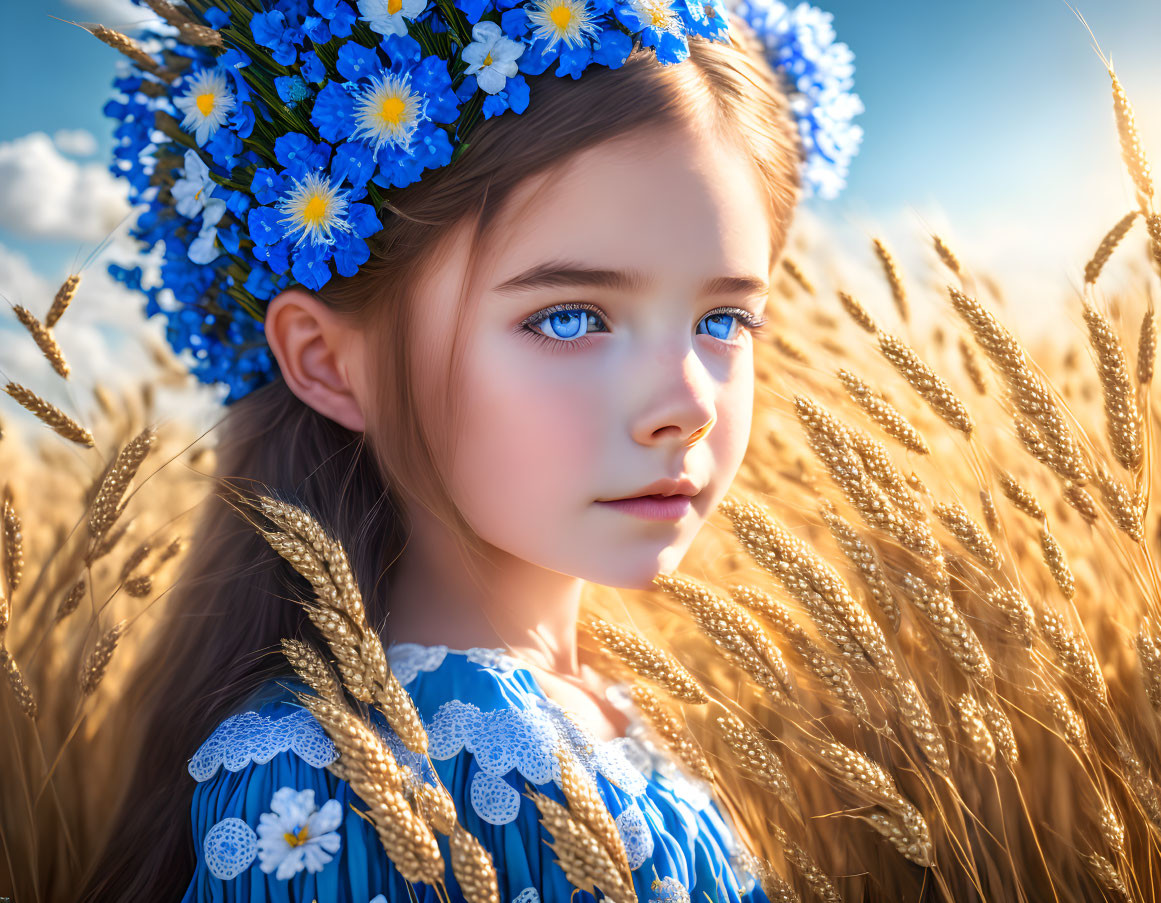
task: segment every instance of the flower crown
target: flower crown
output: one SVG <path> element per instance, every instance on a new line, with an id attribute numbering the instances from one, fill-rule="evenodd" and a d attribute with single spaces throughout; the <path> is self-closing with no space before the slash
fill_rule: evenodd
<path id="1" fill-rule="evenodd" d="M 187 0 L 188 9 L 163 0 L 139 0 L 166 20 L 145 30 L 141 44 L 98 25 L 92 32 L 127 55 L 132 65 L 113 82 L 120 94 L 105 105 L 105 113 L 118 121 L 112 172 L 130 182 L 130 201 L 145 206 L 131 232 L 148 250 L 163 245 L 159 285 L 145 286 L 142 267 L 109 266 L 113 276 L 146 296 L 145 316 L 165 315 L 170 346 L 193 357 L 190 368 L 200 381 L 225 385 L 227 405 L 274 378 L 277 369 L 261 326 L 265 306 L 280 290 L 297 283 L 317 291 L 336 273 L 351 276 L 370 257 L 366 239 L 381 229 L 380 213 L 388 193 L 456 160 L 474 123 L 510 111 L 519 115 L 530 103 L 526 75 L 539 75 L 555 64 L 555 75 L 579 78 L 590 64 L 619 68 L 635 47 L 649 47 L 666 66 L 687 59 L 689 36 L 728 41 L 728 12 L 721 0 L 306 0 Z M 829 14 L 803 3 L 791 10 L 776 0 L 742 0 L 737 10 L 763 42 L 771 67 L 783 74 L 804 147 L 802 174 L 805 193 L 834 198 L 862 136 L 850 120 L 864 109 L 852 87 L 853 57 L 846 45 L 835 42 Z"/>

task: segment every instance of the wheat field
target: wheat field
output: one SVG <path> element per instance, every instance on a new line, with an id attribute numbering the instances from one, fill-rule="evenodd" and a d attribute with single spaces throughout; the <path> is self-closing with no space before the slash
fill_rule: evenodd
<path id="1" fill-rule="evenodd" d="M 748 842 L 751 866 L 771 900 L 1154 900 L 1161 860 L 1161 524 L 1156 516 L 1158 403 L 1153 390 L 1156 331 L 1152 298 L 1161 269 L 1161 217 L 1127 97 L 1111 68 L 1112 99 L 1124 161 L 1138 201 L 1086 260 L 1076 330 L 1027 347 L 1003 320 L 1006 307 L 996 283 L 937 235 L 930 236 L 932 270 L 921 280 L 903 270 L 880 239 L 868 251 L 881 267 L 890 310 L 877 318 L 822 266 L 819 249 L 796 247 L 784 259 L 766 330 L 755 343 L 757 398 L 751 445 L 733 488 L 676 573 L 638 592 L 589 587 L 581 639 L 611 677 L 626 682 L 659 743 L 691 773 L 708 781 Z M 7 402 L 42 421 L 45 436 L 34 448 L 0 438 L 0 472 L 4 485 L 0 651 L 6 671 L 0 744 L 0 892 L 22 900 L 69 900 L 124 789 L 140 727 L 117 701 L 160 618 L 214 467 L 213 441 L 174 419 L 157 428 L 151 387 L 122 399 L 98 389 L 91 409 L 74 416 L 51 406 L 30 386 L 8 382 Z M 283 653 L 317 694 L 305 700 L 340 748 L 334 768 L 367 801 L 388 854 L 410 881 L 442 881 L 433 831 L 451 837 L 452 868 L 470 900 L 495 900 L 494 862 L 457 820 L 440 787 L 413 792 L 388 765 L 390 754 L 364 720 L 367 706 L 379 707 L 413 751 L 427 748 L 423 727 L 387 665 L 377 636 L 334 637 L 320 650 L 286 639 Z M 572 883 L 620 901 L 633 899 L 618 835 L 585 773 L 562 761 L 567 807 L 535 794 L 543 824 Z M 346 554 L 307 513 L 257 499 L 254 524 L 328 602 L 316 611 L 325 637 L 328 605 L 366 628 L 357 589 L 340 592 Z M 74 275 L 40 319 L 22 307 L 14 313 L 61 379 L 71 372 L 51 328 L 85 293 Z M 1134 290 L 1107 297 L 1101 273 L 1114 254 L 1127 263 Z M 911 314 L 920 305 L 938 310 L 934 328 L 918 327 Z"/>

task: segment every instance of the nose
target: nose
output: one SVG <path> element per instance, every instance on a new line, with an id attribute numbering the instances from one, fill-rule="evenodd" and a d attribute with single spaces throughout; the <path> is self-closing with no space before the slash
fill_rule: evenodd
<path id="1" fill-rule="evenodd" d="M 675 447 L 692 446 L 711 430 L 716 419 L 715 398 L 715 381 L 694 350 L 687 346 L 676 365 L 656 357 L 652 358 L 652 365 L 640 378 L 638 384 L 642 389 L 643 405 L 633 429 L 633 439 L 643 445 L 669 444 Z"/>

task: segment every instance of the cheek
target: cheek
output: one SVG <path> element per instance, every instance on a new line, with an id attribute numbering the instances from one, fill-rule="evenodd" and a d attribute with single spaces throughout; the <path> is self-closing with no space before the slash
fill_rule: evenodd
<path id="1" fill-rule="evenodd" d="M 477 359 L 487 363 L 465 367 L 464 421 L 457 445 L 454 482 L 457 498 L 470 522 L 487 538 L 482 526 L 501 515 L 506 523 L 545 524 L 554 512 L 577 509 L 603 493 L 593 476 L 599 464 L 604 420 L 613 414 L 603 387 L 566 377 L 568 368 L 533 367 L 536 355 L 512 354 L 510 347 L 507 354 L 480 353 Z"/>

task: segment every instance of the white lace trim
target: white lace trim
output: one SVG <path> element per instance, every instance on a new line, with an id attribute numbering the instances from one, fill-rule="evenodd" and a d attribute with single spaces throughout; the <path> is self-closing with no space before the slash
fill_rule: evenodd
<path id="1" fill-rule="evenodd" d="M 654 847 L 654 840 L 643 813 L 636 803 L 631 801 L 626 807 L 614 820 L 615 824 L 624 844 L 630 870 L 635 870 L 653 855 Z"/>
<path id="2" fill-rule="evenodd" d="M 530 886 L 521 891 L 512 901 L 512 903 L 541 903 L 541 898 L 537 889 Z"/>
<path id="3" fill-rule="evenodd" d="M 220 880 L 231 880 L 251 866 L 257 855 L 257 835 L 244 820 L 234 817 L 229 817 L 216 822 L 206 834 L 203 843 L 203 851 L 205 864 L 212 875 Z"/>
<path id="4" fill-rule="evenodd" d="M 473 647 L 465 650 L 453 649 L 441 644 L 431 645 L 404 642 L 391 645 L 387 648 L 386 653 L 391 668 L 402 685 L 407 685 L 416 678 L 421 671 L 430 672 L 439 668 L 449 652 L 464 655 L 467 659 L 484 667 L 498 672 L 501 676 L 508 677 L 522 664 L 502 648 Z"/>
<path id="5" fill-rule="evenodd" d="M 251 764 L 265 764 L 281 752 L 292 751 L 313 767 L 325 767 L 336 759 L 337 751 L 324 729 L 305 708 L 296 708 L 293 712 L 277 717 L 265 716 L 253 711 L 236 714 L 224 720 L 201 746 L 188 763 L 188 771 L 196 781 L 203 782 L 213 777 L 221 766 L 234 773 Z"/>

